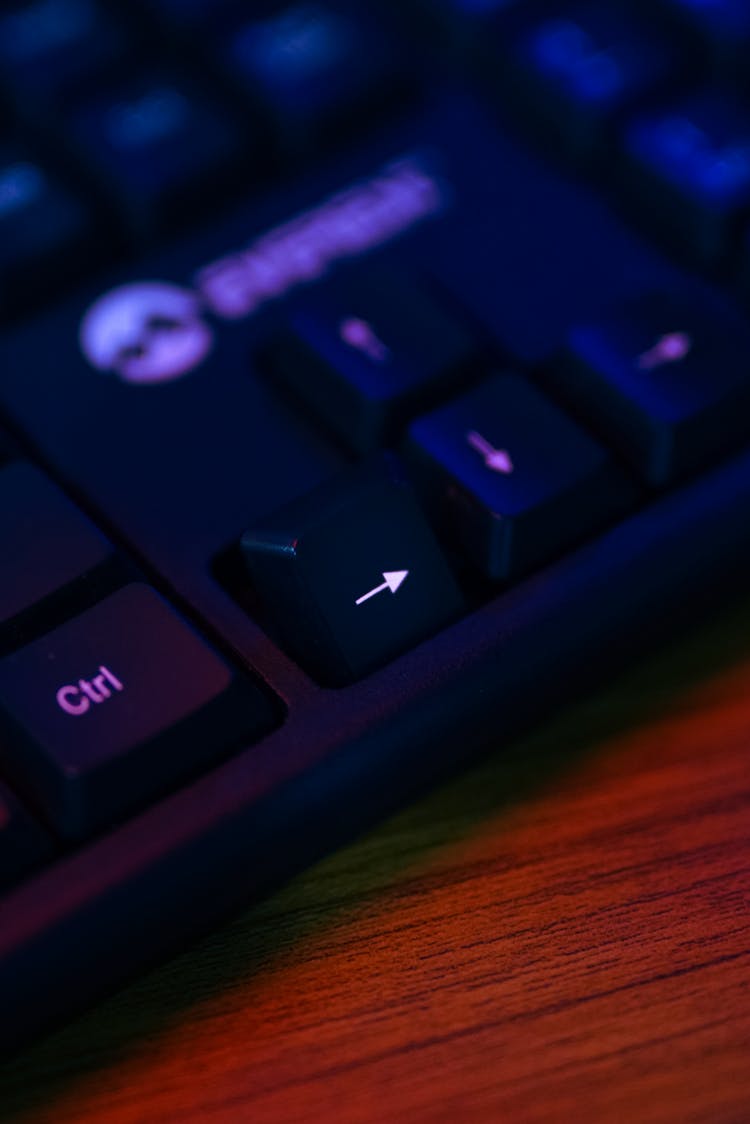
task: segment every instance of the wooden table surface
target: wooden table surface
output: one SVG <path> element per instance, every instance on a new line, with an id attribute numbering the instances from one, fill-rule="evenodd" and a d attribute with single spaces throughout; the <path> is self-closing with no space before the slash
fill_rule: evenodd
<path id="1" fill-rule="evenodd" d="M 78 1124 L 209 1121 L 300 1122 L 476 1121 L 735 1122 L 750 1122 L 750 600 L 627 673 L 621 679 L 305 874 L 269 901 L 0 1069 L 0 1114 L 4 1120 Z"/>

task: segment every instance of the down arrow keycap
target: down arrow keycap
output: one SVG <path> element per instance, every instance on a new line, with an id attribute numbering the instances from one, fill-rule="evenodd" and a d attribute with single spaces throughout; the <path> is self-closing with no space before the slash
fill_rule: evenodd
<path id="1" fill-rule="evenodd" d="M 322 683 L 338 686 L 353 682 L 420 642 L 460 614 L 463 598 L 398 462 L 389 456 L 335 478 L 246 533 L 241 540 L 246 568 L 285 647 Z"/>

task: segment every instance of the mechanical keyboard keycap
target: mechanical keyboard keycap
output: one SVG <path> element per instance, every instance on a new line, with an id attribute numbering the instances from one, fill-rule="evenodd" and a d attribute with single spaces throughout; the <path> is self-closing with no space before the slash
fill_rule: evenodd
<path id="1" fill-rule="evenodd" d="M 36 468 L 25 462 L 17 462 L 0 469 L 0 626 L 90 573 L 113 556 L 112 546 L 61 491 Z"/>
<path id="2" fill-rule="evenodd" d="M 679 59 L 674 46 L 656 35 L 629 14 L 604 8 L 597 3 L 571 7 L 569 11 L 542 19 L 522 32 L 510 54 L 510 63 L 516 76 L 516 87 L 533 114 L 574 155 L 589 156 L 603 145 L 616 122 L 679 74 Z"/>
<path id="3" fill-rule="evenodd" d="M 89 214 L 83 203 L 34 159 L 13 146 L 0 145 L 0 319 L 25 309 L 61 285 L 64 279 L 68 284 L 96 259 L 94 233 Z"/>
<path id="4" fill-rule="evenodd" d="M 6 787 L 0 783 L 0 891 L 52 856 L 53 850 L 52 841 L 43 830 L 20 805 L 18 801 Z"/>
<path id="5" fill-rule="evenodd" d="M 364 16 L 363 9 L 312 2 L 287 5 L 279 11 L 241 25 L 228 40 L 222 56 L 228 72 L 241 89 L 264 106 L 284 149 L 306 152 L 340 126 L 355 122 L 360 129 L 364 111 L 392 97 L 397 76 L 394 60 L 387 42 Z"/>
<path id="6" fill-rule="evenodd" d="M 243 165 L 252 145 L 251 138 L 244 139 L 232 116 L 181 79 L 146 74 L 128 84 L 104 94 L 74 114 L 69 124 L 77 149 L 91 173 L 112 200 L 131 232 L 142 235 L 174 228 L 235 186 L 232 179 Z"/>
<path id="7" fill-rule="evenodd" d="M 337 436 L 356 452 L 369 452 L 392 441 L 405 421 L 419 410 L 431 405 L 469 373 L 478 348 L 471 332 L 416 280 L 395 269 L 367 267 L 352 276 L 345 275 L 302 296 L 287 315 L 288 326 L 266 351 L 266 363 L 272 374 L 286 384 Z"/>
<path id="8" fill-rule="evenodd" d="M 493 377 L 464 396 L 416 421 L 409 429 L 408 448 L 431 503 L 444 526 L 478 568 L 488 577 L 502 580 L 534 567 L 622 513 L 633 492 L 608 452 L 520 375 L 507 374 Z"/>
<path id="9" fill-rule="evenodd" d="M 677 29 L 682 28 L 701 49 L 710 55 L 715 76 L 723 82 L 731 74 L 747 85 L 747 62 L 750 49 L 750 7 L 746 0 L 658 0 L 661 12 L 671 20 Z"/>
<path id="10" fill-rule="evenodd" d="M 368 464 L 325 483 L 242 536 L 242 548 L 248 571 L 289 650 L 324 683 L 337 686 L 353 682 L 431 635 L 461 612 L 462 596 L 410 488 L 392 457 L 379 464 Z"/>
<path id="11" fill-rule="evenodd" d="M 741 318 L 708 303 L 671 294 L 646 297 L 594 323 L 574 328 L 569 336 L 566 360 L 548 375 L 554 383 L 625 456 L 645 482 L 658 487 L 711 463 L 750 436 L 750 332 Z"/>
<path id="12" fill-rule="evenodd" d="M 0 14 L 0 85 L 5 87 L 22 113 L 38 108 L 47 111 L 59 109 L 59 100 L 78 95 L 93 82 L 111 75 L 112 70 L 124 62 L 128 52 L 127 38 L 107 9 L 107 5 L 93 0 L 28 0 L 4 6 Z"/>
<path id="13" fill-rule="evenodd" d="M 236 749 L 257 739 L 275 724 L 270 700 L 251 681 L 238 679 L 228 665 L 150 588 L 138 584 L 126 587 L 50 634 L 0 661 L 0 761 L 7 774 L 63 836 L 77 838 L 101 828 Z"/>
<path id="14" fill-rule="evenodd" d="M 642 204 L 644 215 L 651 225 L 657 224 L 659 234 L 670 240 L 681 253 L 708 264 L 723 260 L 733 250 L 736 232 L 743 217 L 750 209 L 750 105 L 728 95 L 712 91 L 692 95 L 667 107 L 634 119 L 626 128 L 623 141 L 628 185 Z"/>

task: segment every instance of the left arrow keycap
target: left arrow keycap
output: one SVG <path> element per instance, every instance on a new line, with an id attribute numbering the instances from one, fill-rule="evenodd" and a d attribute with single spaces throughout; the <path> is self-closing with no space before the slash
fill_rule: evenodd
<path id="1" fill-rule="evenodd" d="M 246 566 L 284 645 L 320 682 L 340 686 L 356 680 L 429 636 L 462 612 L 462 596 L 396 459 L 386 457 L 334 479 L 243 535 L 242 546 Z"/>

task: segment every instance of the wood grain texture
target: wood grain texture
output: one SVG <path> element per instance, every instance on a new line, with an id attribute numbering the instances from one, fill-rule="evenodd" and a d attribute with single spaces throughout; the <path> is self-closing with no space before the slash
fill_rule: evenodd
<path id="1" fill-rule="evenodd" d="M 345 1121 L 360 1124 L 382 1121 L 736 1122 L 750 1121 L 750 606 L 747 602 L 634 671 L 328 860 L 209 939 L 0 1069 L 0 1113 L 5 1121 L 93 1124 Z"/>

